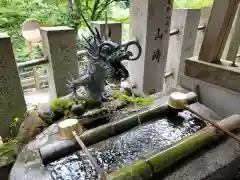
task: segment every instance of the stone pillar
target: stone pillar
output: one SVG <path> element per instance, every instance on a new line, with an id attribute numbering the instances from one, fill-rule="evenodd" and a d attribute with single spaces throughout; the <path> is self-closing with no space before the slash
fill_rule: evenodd
<path id="1" fill-rule="evenodd" d="M 226 46 L 225 49 L 226 53 L 226 56 L 223 56 L 223 60 L 224 59 L 232 61 L 235 61 L 237 56 L 240 43 L 240 12 L 240 5 L 238 8 L 238 11 L 235 18 L 234 24 L 230 33 L 228 40 L 229 41 Z"/>
<path id="2" fill-rule="evenodd" d="M 41 30 L 42 41 L 43 45 L 44 53 L 47 57 L 49 61 L 49 82 L 52 92 L 52 97 L 59 97 L 64 96 L 69 93 L 70 93 L 68 87 L 66 86 L 68 78 L 70 81 L 72 77 L 79 77 L 79 72 L 77 59 L 76 36 L 74 29 L 67 27 L 42 27 Z"/>
<path id="3" fill-rule="evenodd" d="M 111 31 L 112 37 L 112 41 L 119 43 L 121 43 L 122 39 L 122 24 L 118 22 L 112 21 L 108 21 L 108 26 Z M 105 26 L 105 21 L 93 21 L 92 20 L 91 25 L 94 29 L 95 27 L 99 30 L 100 34 L 102 37 L 105 36 L 105 31 L 106 33 Z"/>
<path id="4" fill-rule="evenodd" d="M 14 131 L 12 135 L 10 131 L 10 126 L 13 121 L 14 117 L 19 118 L 23 118 L 26 111 L 26 106 L 23 91 L 22 89 L 20 80 L 14 55 L 10 38 L 7 34 L 3 33 L 0 33 L 0 134 L 3 138 L 4 139 L 7 137 L 11 137 L 17 134 Z"/>
<path id="5" fill-rule="evenodd" d="M 132 39 L 137 39 L 140 43 L 142 47 L 142 54 L 139 60 L 132 62 L 128 62 L 132 83 L 137 84 L 138 88 L 147 94 L 151 94 L 153 93 L 162 91 L 164 83 L 164 79 L 166 63 L 168 50 L 169 38 L 169 29 L 171 23 L 172 5 L 172 0 L 132 0 L 130 16 L 130 23 L 131 35 Z"/>
<path id="6" fill-rule="evenodd" d="M 211 11 L 211 7 L 204 7 L 202 8 L 201 9 L 201 15 L 200 17 L 199 26 L 204 26 L 206 27 L 208 23 L 209 18 Z M 200 51 L 200 50 L 203 40 L 205 34 L 205 30 L 199 30 L 197 34 L 197 36 L 194 52 L 194 56 L 198 56 Z"/>
<path id="7" fill-rule="evenodd" d="M 201 10 L 199 9 L 174 9 L 173 12 L 172 17 L 171 28 L 179 30 L 179 34 L 177 35 L 171 36 L 170 41 L 169 47 L 168 56 L 169 71 L 173 72 L 173 76 L 169 77 L 169 79 L 172 78 L 171 87 L 176 87 L 179 81 L 180 74 L 184 72 L 184 67 L 185 59 L 193 56 L 195 43 L 197 35 L 198 28 Z"/>
<path id="8" fill-rule="evenodd" d="M 199 56 L 199 60 L 206 62 L 215 63 L 216 63 L 220 64 L 222 55 L 233 23 L 237 10 L 239 2 L 239 0 L 233 0 L 229 1 L 223 0 L 216 0 L 218 1 L 214 1 L 206 30 L 206 31 L 200 51 Z"/>

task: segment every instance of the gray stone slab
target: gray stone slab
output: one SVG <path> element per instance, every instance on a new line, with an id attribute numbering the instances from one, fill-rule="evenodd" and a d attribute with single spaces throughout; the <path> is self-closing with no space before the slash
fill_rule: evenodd
<path id="1" fill-rule="evenodd" d="M 240 93 L 235 92 L 215 85 L 202 81 L 198 79 L 192 78 L 188 76 L 182 75 L 180 81 L 180 85 L 184 88 L 188 89 L 189 90 L 193 89 L 194 86 L 197 85 L 199 86 L 199 101 L 203 104 L 211 109 L 218 114 L 224 118 L 225 118 L 232 115 L 233 114 L 240 114 L 240 105 L 239 107 L 240 101 Z"/>
<path id="2" fill-rule="evenodd" d="M 203 149 L 197 153 L 195 153 L 193 157 L 186 162 L 183 162 L 177 166 L 178 168 L 173 172 L 169 172 L 170 174 L 163 178 L 163 180 L 204 180 L 230 180 L 240 166 L 240 164 L 235 162 L 240 159 L 240 144 L 234 140 L 229 138 L 225 141 L 213 147 L 207 147 Z M 240 136 L 240 133 L 237 134 Z"/>
<path id="3" fill-rule="evenodd" d="M 10 37 L 6 34 L 1 32 L 0 37 L 0 134 L 3 138 L 12 137 L 16 132 L 11 133 L 10 128 L 10 126 L 13 121 L 14 117 L 21 118 L 23 118 L 26 111 L 25 99 L 24 98 L 23 91 L 21 85 L 17 67 L 13 51 Z"/>
<path id="4" fill-rule="evenodd" d="M 195 42 L 196 40 L 200 16 L 200 9 L 173 9 L 172 19 L 171 24 L 171 28 L 175 30 L 179 30 L 179 33 L 177 35 L 171 36 L 169 45 L 168 56 L 167 60 L 168 60 L 166 71 L 167 72 L 173 72 L 173 76 L 169 76 L 171 77 L 165 79 L 166 88 L 172 87 L 176 87 L 177 84 L 179 80 L 180 75 L 184 70 L 185 59 L 193 56 Z"/>
<path id="5" fill-rule="evenodd" d="M 110 29 L 111 33 L 111 39 L 113 42 L 117 42 L 117 43 L 121 44 L 122 36 L 122 24 L 118 22 L 112 21 L 108 21 L 108 28 Z M 106 32 L 105 21 L 92 21 L 91 24 L 91 26 L 95 28 L 95 26 L 98 30 L 102 38 L 104 36 Z"/>
<path id="6" fill-rule="evenodd" d="M 79 73 L 77 57 L 76 38 L 76 34 L 74 29 L 64 26 L 58 27 L 42 27 L 41 30 L 42 41 L 43 45 L 44 55 L 48 58 L 49 62 L 48 66 L 49 82 L 51 90 L 52 97 L 59 97 L 64 96 L 70 93 L 68 87 L 66 86 L 68 78 L 70 80 L 75 77 L 79 77 Z"/>

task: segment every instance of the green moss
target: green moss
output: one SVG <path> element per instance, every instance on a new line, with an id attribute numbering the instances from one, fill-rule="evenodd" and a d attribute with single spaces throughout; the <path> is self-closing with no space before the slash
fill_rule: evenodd
<path id="1" fill-rule="evenodd" d="M 63 98 L 57 98 L 53 100 L 50 103 L 50 107 L 51 111 L 57 112 L 64 113 L 64 111 L 74 104 L 74 103 L 71 99 Z"/>
<path id="2" fill-rule="evenodd" d="M 85 97 L 78 96 L 77 98 L 57 98 L 51 101 L 50 103 L 50 107 L 51 111 L 56 112 L 63 113 L 61 114 L 67 115 L 70 111 L 71 107 L 76 104 L 82 104 L 86 107 L 84 108 L 90 109 L 101 106 L 101 102 L 90 100 Z"/>
<path id="3" fill-rule="evenodd" d="M 142 105 L 149 104 L 153 103 L 154 100 L 152 98 L 140 97 L 136 97 L 130 96 L 125 93 L 122 93 L 116 90 L 114 93 L 114 98 L 117 99 L 118 99 L 125 102 L 129 104 L 132 104 L 136 103 L 138 105 Z"/>
<path id="4" fill-rule="evenodd" d="M 2 145 L 0 145 L 0 167 L 3 166 L 13 163 L 16 159 L 16 156 L 15 149 L 18 143 L 19 142 L 15 139 L 11 139 L 9 140 L 5 143 Z"/>

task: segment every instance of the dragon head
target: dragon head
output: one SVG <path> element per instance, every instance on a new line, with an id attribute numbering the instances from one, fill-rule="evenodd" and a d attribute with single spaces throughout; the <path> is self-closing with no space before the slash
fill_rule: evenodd
<path id="1" fill-rule="evenodd" d="M 88 39 L 83 36 L 84 40 L 86 41 L 86 45 L 84 46 L 90 58 L 93 63 L 97 61 L 101 63 L 107 73 L 107 81 L 110 82 L 118 83 L 119 82 L 123 79 L 127 79 L 129 77 L 129 73 L 125 66 L 123 65 L 122 61 L 126 60 L 131 61 L 137 60 L 141 55 L 142 51 L 140 44 L 136 41 L 130 41 L 126 43 L 122 44 L 119 44 L 111 40 L 111 32 L 109 29 L 108 38 L 101 37 L 99 32 L 96 27 L 94 31 L 90 26 L 82 14 L 83 19 L 85 22 L 92 35 L 89 39 Z M 136 47 L 138 52 L 136 56 L 134 56 L 133 52 L 129 50 L 133 47 Z"/>

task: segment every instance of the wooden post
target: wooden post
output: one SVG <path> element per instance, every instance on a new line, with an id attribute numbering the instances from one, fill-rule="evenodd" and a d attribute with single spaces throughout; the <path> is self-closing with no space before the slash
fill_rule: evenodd
<path id="1" fill-rule="evenodd" d="M 70 93 L 68 87 L 65 85 L 69 82 L 67 80 L 75 77 L 79 77 L 79 72 L 77 59 L 76 38 L 76 34 L 73 28 L 65 27 L 42 27 L 41 32 L 43 47 L 45 56 L 49 59 L 49 70 L 48 68 L 49 76 L 49 84 L 51 88 L 53 97 L 59 97 L 64 96 L 69 93 Z"/>
<path id="2" fill-rule="evenodd" d="M 140 43 L 142 47 L 142 53 L 141 58 L 133 62 L 129 62 L 128 65 L 130 73 L 130 78 L 132 82 L 137 85 L 139 89 L 140 89 L 147 94 L 151 94 L 157 92 L 159 92 L 163 90 L 165 71 L 167 56 L 169 40 L 169 31 L 171 23 L 172 5 L 172 0 L 132 0 L 130 18 L 130 23 L 131 35 L 132 39 L 137 39 Z"/>
<path id="3" fill-rule="evenodd" d="M 211 11 L 211 7 L 204 7 L 202 8 L 201 9 L 201 14 L 199 24 L 199 26 L 203 27 L 207 27 L 208 22 L 210 15 Z M 205 33 L 205 29 L 203 30 L 199 30 L 197 33 L 196 44 L 195 42 L 194 56 L 199 56 L 199 53 L 201 48 Z"/>
<path id="4" fill-rule="evenodd" d="M 39 73 L 37 69 L 37 67 L 33 67 L 33 75 L 35 87 L 36 90 L 39 90 L 40 88 L 40 84 Z"/>
<path id="5" fill-rule="evenodd" d="M 13 132 L 13 134 L 11 134 L 10 130 L 10 126 L 13 121 L 14 117 L 19 118 L 23 118 L 26 111 L 26 106 L 23 91 L 21 85 L 16 63 L 14 56 L 14 55 L 10 38 L 7 34 L 3 33 L 0 33 L 0 136 L 2 136 L 4 140 L 5 138 L 14 136 L 18 132 Z M 17 127 L 13 129 L 18 129 Z"/>
<path id="6" fill-rule="evenodd" d="M 179 30 L 179 34 L 177 35 L 171 36 L 170 41 L 168 54 L 169 70 L 169 71 L 173 71 L 173 76 L 170 77 L 166 79 L 166 81 L 171 80 L 172 77 L 174 79 L 173 80 L 170 86 L 171 87 L 176 87 L 179 81 L 180 74 L 184 72 L 184 67 L 185 59 L 193 56 L 194 48 L 195 43 L 197 34 L 200 16 L 200 9 L 174 9 L 173 12 L 171 25 L 171 29 L 175 29 Z M 165 83 L 168 84 L 167 82 Z"/>
<path id="7" fill-rule="evenodd" d="M 203 42 L 200 52 L 199 57 L 200 60 L 208 62 L 213 62 L 220 63 L 220 61 L 226 42 L 231 28 L 238 6 L 240 0 L 215 0 L 212 9 L 208 24 Z"/>
<path id="8" fill-rule="evenodd" d="M 235 23 L 232 30 L 232 34 L 230 39 L 230 43 L 228 49 L 226 57 L 227 60 L 231 60 L 232 61 L 236 60 L 236 56 L 237 56 L 240 43 L 240 7 L 239 5 L 237 14 L 235 18 Z"/>
<path id="9" fill-rule="evenodd" d="M 120 44 L 122 40 L 122 24 L 118 22 L 112 21 L 108 21 L 108 25 L 110 30 L 111 30 L 111 32 L 112 38 L 111 36 L 112 41 L 116 42 Z M 105 28 L 105 21 L 92 21 L 91 24 L 92 27 L 96 27 L 99 30 L 101 37 L 105 36 L 106 31 Z"/>

